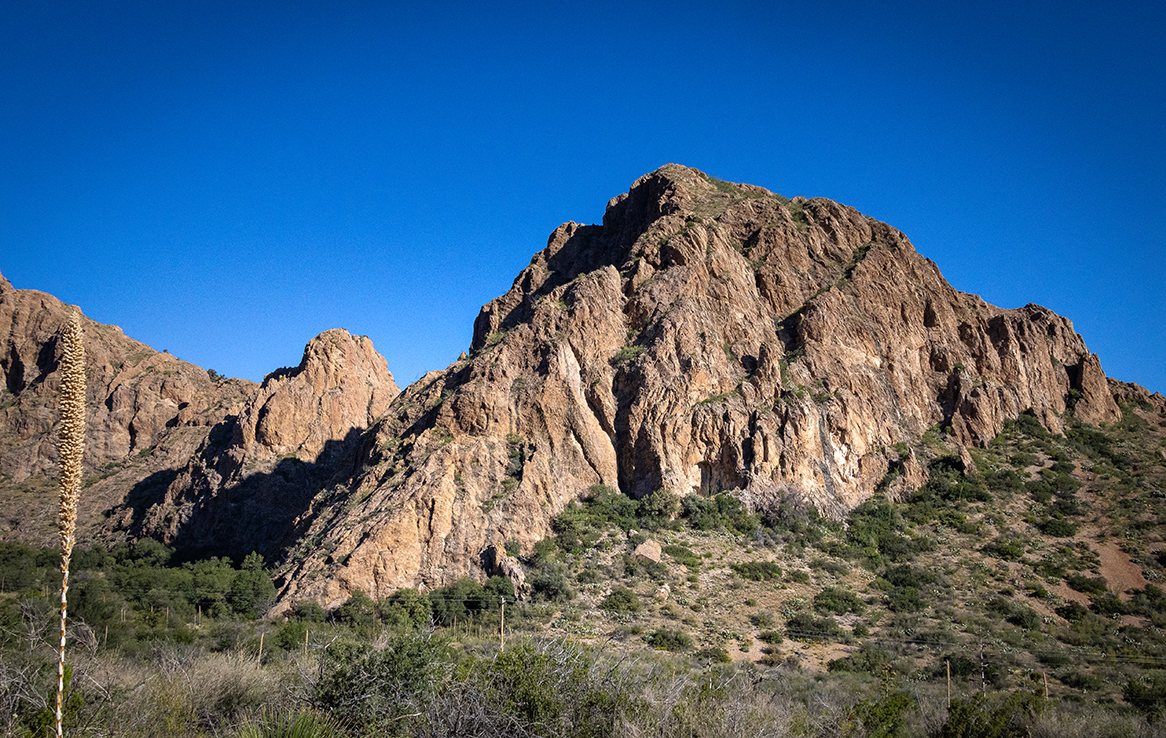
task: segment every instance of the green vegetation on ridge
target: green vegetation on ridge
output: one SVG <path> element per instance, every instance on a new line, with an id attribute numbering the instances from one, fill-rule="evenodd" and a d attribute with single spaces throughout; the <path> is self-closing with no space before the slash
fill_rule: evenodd
<path id="1" fill-rule="evenodd" d="M 170 550 L 152 541 L 74 553 L 68 729 L 102 735 L 275 735 L 278 725 L 313 725 L 311 735 L 735 735 L 741 730 L 782 735 L 993 735 L 1154 734 L 1166 703 L 1166 592 L 1164 417 L 1129 407 L 1122 422 L 1098 429 L 1068 421 L 1064 436 L 1052 434 L 1024 414 L 985 449 L 972 451 L 970 470 L 936 432 L 915 452 L 932 474 L 927 485 L 898 501 L 875 495 L 839 524 L 792 504 L 753 514 L 733 495 L 678 497 L 662 490 L 637 501 L 598 485 L 555 518 L 552 537 L 531 546 L 506 545 L 525 570 L 526 590 L 519 599 L 509 578 L 466 579 L 426 592 L 404 589 L 375 601 L 360 591 L 329 609 L 308 601 L 295 603 L 284 620 L 257 619 L 274 600 L 275 587 L 260 558 L 176 562 Z M 3 543 L 0 553 L 0 733 L 30 736 L 41 728 L 51 684 L 56 553 Z M 647 539 L 660 543 L 659 561 L 634 552 Z M 946 705 L 946 679 L 951 673 L 953 700 Z M 506 645 L 500 643 L 504 601 Z"/>

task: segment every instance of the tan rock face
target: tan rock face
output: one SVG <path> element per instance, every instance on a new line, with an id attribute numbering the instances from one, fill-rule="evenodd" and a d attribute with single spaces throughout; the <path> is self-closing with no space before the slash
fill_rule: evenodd
<path id="1" fill-rule="evenodd" d="M 385 361 L 368 338 L 335 328 L 309 341 L 299 367 L 279 370 L 269 375 L 236 415 L 225 417 L 159 495 L 128 504 L 113 519 L 112 526 L 129 528 L 134 534 L 155 537 L 175 546 L 239 554 L 254 550 L 276 559 L 281 544 L 293 534 L 310 501 L 329 484 L 337 466 L 356 449 L 362 431 L 383 415 L 399 391 Z"/>
<path id="2" fill-rule="evenodd" d="M 84 488 L 79 503 L 78 539 L 82 544 L 150 534 L 170 543 L 221 554 L 260 550 L 273 559 L 279 556 L 278 542 L 295 535 L 305 504 L 326 487 L 340 465 L 355 454 L 363 430 L 385 413 L 399 389 L 369 339 L 338 330 L 327 331 L 308 343 L 300 367 L 275 371 L 261 386 L 239 379 L 210 380 L 207 371 L 125 337 L 120 328 L 84 320 L 88 400 Z M 0 409 L 0 538 L 52 546 L 56 536 L 57 399 L 60 357 L 59 334 L 73 309 L 45 293 L 15 289 L 0 276 L 0 371 L 4 378 Z"/>
<path id="3" fill-rule="evenodd" d="M 1137 406 L 1149 411 L 1160 413 L 1166 412 L 1166 397 L 1157 392 L 1152 393 L 1145 388 L 1134 383 L 1129 383 L 1107 378 L 1108 387 L 1114 398 L 1119 404 Z"/>
<path id="4" fill-rule="evenodd" d="M 1005 420 L 1031 407 L 1052 430 L 1060 430 L 1068 401 L 1087 422 L 1110 422 L 1121 417 L 1103 373 L 1068 320 L 1035 305 L 1007 311 L 953 289 L 899 231 L 825 199 L 786 199 L 761 188 L 714 181 L 696 170 L 670 165 L 642 178 L 609 204 L 602 226 L 562 225 L 505 294 L 481 309 L 468 357 L 408 387 L 362 441 L 351 475 L 327 494 L 316 495 L 286 569 L 285 601 L 310 596 L 332 604 L 358 588 L 378 598 L 402 586 L 435 587 L 484 570 L 483 553 L 515 539 L 526 549 L 550 533 L 550 518 L 596 483 L 640 497 L 659 488 L 705 495 L 734 490 L 756 508 L 798 502 L 838 517 L 868 497 L 891 468 L 901 471 L 899 486 L 922 483 L 925 473 L 910 448 L 932 426 L 943 426 L 961 445 L 983 444 L 999 432 Z"/>
<path id="5" fill-rule="evenodd" d="M 242 380 L 211 381 L 206 371 L 126 337 L 119 328 L 84 319 L 88 409 L 84 467 L 85 487 L 79 502 L 78 540 L 90 540 L 106 511 L 146 480 L 165 478 L 182 466 L 214 425 L 226 414 L 237 412 L 256 385 Z M 49 295 L 31 290 L 16 290 L 0 276 L 0 373 L 5 378 L 0 398 L 0 535 L 40 545 L 51 544 L 55 534 L 55 482 L 57 471 L 56 429 L 61 349 L 59 335 L 73 308 Z"/>
<path id="6" fill-rule="evenodd" d="M 633 552 L 633 556 L 644 560 L 659 563 L 662 557 L 662 549 L 660 545 L 657 541 L 649 539 L 638 545 Z"/>

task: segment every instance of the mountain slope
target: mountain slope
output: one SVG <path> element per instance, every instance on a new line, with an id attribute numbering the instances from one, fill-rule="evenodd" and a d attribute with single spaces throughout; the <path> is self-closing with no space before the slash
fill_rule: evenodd
<path id="1" fill-rule="evenodd" d="M 343 330 L 329 330 L 309 342 L 299 367 L 272 372 L 261 386 L 244 380 L 213 377 L 209 372 L 126 337 L 118 328 L 85 319 L 88 414 L 84 490 L 79 503 L 78 539 L 84 542 L 110 542 L 126 537 L 152 536 L 183 548 L 238 555 L 259 549 L 272 556 L 302 510 L 300 497 L 311 497 L 360 435 L 399 392 L 385 362 L 366 337 L 353 337 Z M 45 546 L 56 539 L 56 431 L 60 331 L 74 308 L 35 290 L 16 290 L 0 276 L 0 372 L 4 378 L 0 404 L 0 538 Z"/>
<path id="2" fill-rule="evenodd" d="M 256 385 L 240 379 L 213 381 L 204 370 L 126 337 L 119 328 L 84 319 L 86 335 L 87 393 L 89 408 L 84 465 L 87 485 L 79 503 L 78 540 L 91 540 L 109 508 L 119 503 L 136 484 L 184 464 L 214 424 L 238 410 Z M 47 294 L 32 290 L 17 290 L 0 275 L 0 371 L 5 381 L 0 409 L 0 490 L 0 524 L 4 537 L 44 545 L 56 538 L 57 397 L 59 384 L 60 331 L 74 308 Z"/>
<path id="3" fill-rule="evenodd" d="M 828 200 L 781 197 L 761 188 L 721 182 L 692 169 L 670 164 L 642 178 L 608 205 L 602 226 L 562 225 L 505 294 L 484 307 L 477 320 L 469 356 L 407 388 L 365 437 L 351 477 L 315 498 L 318 513 L 288 557 L 283 596 L 337 602 L 358 588 L 377 598 L 403 586 L 439 587 L 463 575 L 514 569 L 502 552 L 509 541 L 526 550 L 550 533 L 553 515 L 598 483 L 640 498 L 660 488 L 680 495 L 734 490 L 757 510 L 796 501 L 837 519 L 867 498 L 885 478 L 892 494 L 917 487 L 927 475 L 910 449 L 931 426 L 943 426 L 961 448 L 985 444 L 1022 411 L 1030 408 L 1046 427 L 1060 431 L 1068 407 L 1087 423 L 1113 422 L 1121 417 L 1100 366 L 1067 320 L 1035 305 L 1007 311 L 951 288 L 899 231 Z"/>

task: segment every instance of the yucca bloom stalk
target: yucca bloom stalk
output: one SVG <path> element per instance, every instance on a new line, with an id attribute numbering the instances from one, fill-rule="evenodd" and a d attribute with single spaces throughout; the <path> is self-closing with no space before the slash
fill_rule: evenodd
<path id="1" fill-rule="evenodd" d="M 60 501 L 58 527 L 62 549 L 62 582 L 60 608 L 60 638 L 55 723 L 57 738 L 62 736 L 62 705 L 63 701 L 69 564 L 74 543 L 78 500 L 80 491 L 86 422 L 86 387 L 84 341 L 84 332 L 79 311 L 75 311 L 64 329 L 59 398 L 60 421 L 59 449 Z"/>

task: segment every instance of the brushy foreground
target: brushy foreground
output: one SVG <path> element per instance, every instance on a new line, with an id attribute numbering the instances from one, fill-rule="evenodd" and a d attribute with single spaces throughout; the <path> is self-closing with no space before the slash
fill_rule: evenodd
<path id="1" fill-rule="evenodd" d="M 505 647 L 467 636 L 461 642 L 427 631 L 385 632 L 371 641 L 339 638 L 260 663 L 250 649 L 211 651 L 196 645 L 162 644 L 148 661 L 80 648 L 74 651 L 65 723 L 68 735 L 117 736 L 238 736 L 242 737 L 473 736 L 689 736 L 814 736 L 1157 736 L 1166 734 L 1153 718 L 1126 707 L 1046 699 L 1040 691 L 976 692 L 957 690 L 949 708 L 943 684 L 912 682 L 891 675 L 825 674 L 749 665 L 701 665 L 689 659 L 660 653 L 599 650 L 567 640 L 523 637 Z M 48 725 L 51 674 L 41 646 L 30 640 L 27 650 L 7 649 L 0 664 L 0 728 L 6 736 L 41 735 Z"/>

